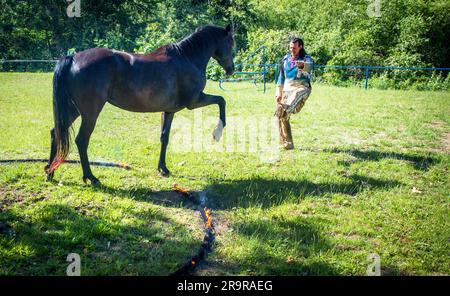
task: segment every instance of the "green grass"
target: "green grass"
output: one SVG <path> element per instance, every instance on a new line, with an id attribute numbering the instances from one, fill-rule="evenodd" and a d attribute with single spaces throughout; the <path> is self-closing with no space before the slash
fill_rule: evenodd
<path id="1" fill-rule="evenodd" d="M 293 275 L 365 275 L 368 264 L 367 256 L 372 253 L 380 254 L 382 274 L 403 275 L 421 275 L 450 274 L 450 208 L 449 198 L 450 92 L 367 90 L 316 85 L 302 112 L 292 117 L 294 144 L 303 148 L 290 151 L 272 151 L 275 161 L 266 161 L 260 150 L 247 152 L 252 144 L 249 139 L 235 147 L 245 149 L 241 152 L 226 150 L 227 132 L 244 130 L 245 120 L 259 120 L 259 126 L 270 123 L 274 110 L 274 87 L 270 84 L 266 95 L 249 83 L 226 84 L 227 92 L 220 90 L 216 82 L 208 82 L 207 92 L 224 96 L 227 101 L 228 124 L 220 142 L 210 146 L 211 133 L 218 116 L 217 105 L 194 111 L 183 110 L 175 116 L 167 157 L 171 178 L 161 178 L 156 171 L 159 149 L 160 114 L 133 114 L 107 105 L 100 116 L 89 147 L 90 159 L 129 163 L 134 169 L 127 171 L 115 168 L 93 167 L 93 172 L 102 181 L 103 187 L 83 185 L 80 165 L 65 164 L 55 172 L 55 183 L 46 182 L 42 163 L 0 164 L 0 220 L 12 227 L 0 235 L 0 274 L 65 274 L 67 253 L 79 253 L 81 257 L 81 274 L 117 274 L 162 275 L 172 273 L 196 252 L 202 241 L 202 222 L 192 204 L 170 191 L 174 182 L 195 192 L 205 192 L 216 221 L 216 244 L 206 263 L 202 264 L 196 274 Z M 0 159 L 17 158 L 47 158 L 49 151 L 49 131 L 52 125 L 51 74 L 2 74 L 0 78 Z M 201 113 L 205 128 L 197 132 L 195 123 Z M 69 159 L 79 159 L 74 146 Z M 179 142 L 189 138 L 190 133 L 194 142 Z"/>

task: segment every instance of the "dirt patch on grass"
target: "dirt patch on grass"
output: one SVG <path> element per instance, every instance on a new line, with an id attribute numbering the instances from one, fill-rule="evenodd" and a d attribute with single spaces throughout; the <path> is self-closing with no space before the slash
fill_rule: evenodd
<path id="1" fill-rule="evenodd" d="M 439 146 L 438 148 L 433 148 L 427 149 L 431 152 L 437 153 L 441 153 L 450 154 L 450 132 L 445 132 L 441 137 L 440 141 Z"/>
<path id="2" fill-rule="evenodd" d="M 450 132 L 445 132 L 441 140 L 442 146 L 442 147 L 441 151 L 448 154 L 450 153 Z"/>
<path id="3" fill-rule="evenodd" d="M 230 219 L 225 215 L 222 213 L 217 211 L 214 214 L 215 225 L 216 237 L 220 237 L 227 233 L 229 231 L 229 227 L 228 226 L 230 223 Z"/>
<path id="4" fill-rule="evenodd" d="M 17 190 L 16 189 L 12 189 L 8 187 L 0 187 L 0 212 L 3 212 L 10 208 L 13 204 L 22 203 L 23 203 L 24 199 L 25 199 L 23 194 Z"/>
<path id="5" fill-rule="evenodd" d="M 446 123 L 442 121 L 437 120 L 432 122 L 427 124 L 426 123 L 426 127 L 443 133 L 440 140 L 440 144 L 439 148 L 430 149 L 431 152 L 442 153 L 442 152 L 448 154 L 450 153 L 450 133 L 446 127 L 447 127 Z"/>
<path id="6" fill-rule="evenodd" d="M 196 270 L 193 274 L 193 276 L 235 276 L 234 272 L 238 267 L 236 263 L 231 264 L 226 262 L 222 259 L 218 258 L 212 258 L 201 263 L 197 266 Z"/>
<path id="7" fill-rule="evenodd" d="M 151 193 L 152 203 L 165 206 L 172 207 L 177 207 L 181 206 L 186 209 L 196 210 L 197 206 L 196 197 L 192 195 L 188 194 L 184 194 L 171 190 L 166 191 L 162 191 L 156 192 Z"/>
<path id="8" fill-rule="evenodd" d="M 442 121 L 437 120 L 435 121 L 430 122 L 432 123 L 427 124 L 428 127 L 435 129 L 442 129 L 445 125 L 446 124 Z"/>

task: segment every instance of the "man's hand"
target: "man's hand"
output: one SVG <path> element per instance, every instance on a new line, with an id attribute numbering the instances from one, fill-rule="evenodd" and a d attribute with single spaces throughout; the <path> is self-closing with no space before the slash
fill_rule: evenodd
<path id="1" fill-rule="evenodd" d="M 304 61 L 296 61 L 296 65 L 299 69 L 303 69 L 305 64 Z"/>
<path id="2" fill-rule="evenodd" d="M 277 85 L 276 91 L 275 95 L 277 103 L 280 103 L 282 98 L 283 90 L 283 86 L 281 85 Z"/>

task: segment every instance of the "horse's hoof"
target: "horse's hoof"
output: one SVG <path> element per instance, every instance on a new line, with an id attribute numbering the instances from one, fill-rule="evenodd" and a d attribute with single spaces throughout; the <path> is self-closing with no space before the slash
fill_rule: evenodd
<path id="1" fill-rule="evenodd" d="M 98 179 L 92 175 L 90 176 L 83 176 L 83 181 L 86 185 L 87 184 L 87 180 L 90 180 L 91 184 L 94 185 L 99 185 L 101 184 L 99 180 L 100 179 Z"/>
<path id="2" fill-rule="evenodd" d="M 50 173 L 46 173 L 47 179 L 48 183 L 49 182 L 53 181 L 54 173 L 54 172 Z"/>
<path id="3" fill-rule="evenodd" d="M 44 167 L 44 171 L 46 175 L 46 180 L 50 182 L 52 181 L 54 176 L 54 172 L 49 172 L 50 165 L 48 164 Z"/>
<path id="4" fill-rule="evenodd" d="M 158 170 L 159 171 L 161 176 L 166 177 L 168 177 L 170 175 L 170 171 L 165 167 L 159 167 Z"/>
<path id="5" fill-rule="evenodd" d="M 213 135 L 213 139 L 217 142 L 219 141 L 222 135 L 223 130 L 224 126 L 223 125 L 222 120 L 219 119 L 219 121 L 212 134 Z"/>

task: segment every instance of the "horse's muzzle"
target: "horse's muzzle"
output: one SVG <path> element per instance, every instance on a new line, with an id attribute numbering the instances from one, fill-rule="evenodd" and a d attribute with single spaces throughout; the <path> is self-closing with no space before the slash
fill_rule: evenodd
<path id="1" fill-rule="evenodd" d="M 227 67 L 225 70 L 225 72 L 227 76 L 231 76 L 234 72 L 234 64 L 233 66 Z"/>

